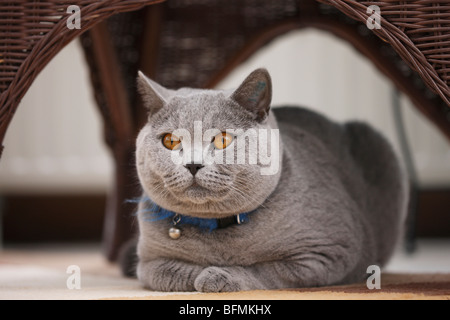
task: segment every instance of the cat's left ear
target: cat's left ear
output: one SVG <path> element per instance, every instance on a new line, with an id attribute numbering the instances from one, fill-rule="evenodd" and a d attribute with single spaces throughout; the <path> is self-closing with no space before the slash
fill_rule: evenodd
<path id="1" fill-rule="evenodd" d="M 150 115 L 154 114 L 162 108 L 169 100 L 173 94 L 172 90 L 166 88 L 160 85 L 146 76 L 139 70 L 138 75 L 137 84 L 139 93 L 140 93 L 143 99 L 145 107 L 148 109 Z"/>
<path id="2" fill-rule="evenodd" d="M 272 96 L 272 90 L 271 77 L 266 69 L 261 68 L 254 71 L 249 75 L 235 92 L 231 96 L 231 98 L 243 107 L 255 115 L 255 120 L 261 122 L 266 119 L 269 112 Z"/>

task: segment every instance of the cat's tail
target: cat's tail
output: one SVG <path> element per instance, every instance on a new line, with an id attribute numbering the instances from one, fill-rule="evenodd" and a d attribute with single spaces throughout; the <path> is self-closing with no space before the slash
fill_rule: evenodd
<path id="1" fill-rule="evenodd" d="M 138 240 L 136 236 L 126 242 L 120 249 L 118 260 L 121 270 L 122 274 L 127 277 L 133 278 L 137 278 L 136 272 L 137 264 L 138 262 L 137 247 Z"/>

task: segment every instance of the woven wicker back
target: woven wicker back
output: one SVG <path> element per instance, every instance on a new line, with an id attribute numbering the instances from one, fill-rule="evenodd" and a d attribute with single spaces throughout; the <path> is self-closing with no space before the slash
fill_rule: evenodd
<path id="1" fill-rule="evenodd" d="M 358 21 L 365 22 L 370 14 L 367 14 L 367 6 L 376 5 L 380 8 L 381 20 L 381 28 L 373 30 L 377 35 L 392 45 L 396 51 L 413 70 L 417 71 L 429 87 L 435 92 L 450 106 L 450 0 L 441 0 L 375 1 L 318 0 L 318 1 L 332 5 L 347 15 Z"/>
<path id="2" fill-rule="evenodd" d="M 175 0 L 164 3 L 164 19 L 161 31 L 155 77 L 167 86 L 175 88 L 189 84 L 195 87 L 204 87 L 210 84 L 214 75 L 220 70 L 226 68 L 233 56 L 241 50 L 258 34 L 292 18 L 298 19 L 300 11 L 298 0 L 266 0 L 262 1 L 248 0 L 219 0 L 205 1 Z"/>

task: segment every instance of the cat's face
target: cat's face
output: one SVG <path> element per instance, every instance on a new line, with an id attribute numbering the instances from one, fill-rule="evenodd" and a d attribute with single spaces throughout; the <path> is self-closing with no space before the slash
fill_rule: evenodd
<path id="1" fill-rule="evenodd" d="M 279 141 L 270 139 L 276 124 L 270 111 L 271 85 L 267 71 L 259 69 L 251 74 L 237 90 L 233 92 L 206 90 L 182 89 L 174 91 L 163 88 L 141 74 L 139 78 L 139 87 L 150 113 L 148 124 L 141 130 L 137 142 L 137 169 L 141 184 L 149 197 L 160 206 L 178 213 L 201 217 L 218 217 L 251 211 L 260 206 L 273 191 L 278 183 L 280 172 L 281 155 Z M 271 159 L 271 164 L 261 159 L 255 141 L 266 146 Z M 260 129 L 266 130 L 268 139 L 260 139 L 259 135 Z M 276 169 L 267 172 L 268 167 Z"/>

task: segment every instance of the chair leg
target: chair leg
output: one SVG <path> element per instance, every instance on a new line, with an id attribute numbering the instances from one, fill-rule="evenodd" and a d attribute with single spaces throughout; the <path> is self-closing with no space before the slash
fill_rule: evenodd
<path id="1" fill-rule="evenodd" d="M 118 254 L 122 245 L 134 235 L 137 231 L 137 224 L 132 220 L 135 219 L 134 213 L 136 205 L 126 201 L 140 196 L 135 170 L 134 158 L 131 148 L 125 148 L 120 152 L 116 153 L 115 162 L 115 179 L 113 188 L 110 193 L 107 200 L 107 204 L 104 221 L 103 236 L 103 251 L 108 260 L 114 261 L 118 258 Z"/>
<path id="2" fill-rule="evenodd" d="M 105 215 L 103 238 L 104 251 L 108 259 L 112 261 L 116 260 L 121 245 L 129 239 L 133 232 L 131 221 L 134 207 L 125 201 L 139 196 L 136 184 L 136 177 L 133 158 L 134 150 L 134 123 L 126 88 L 120 69 L 118 60 L 112 40 L 105 22 L 101 22 L 94 27 L 85 34 L 82 42 L 88 63 L 91 69 L 91 78 L 95 91 L 99 109 L 104 119 L 106 142 L 112 151 L 115 164 L 115 179 L 113 189 L 108 197 L 107 208 Z"/>
<path id="3" fill-rule="evenodd" d="M 410 192 L 410 198 L 406 222 L 405 238 L 405 242 L 404 247 L 407 253 L 414 253 L 416 249 L 417 241 L 416 228 L 417 224 L 418 202 L 419 189 L 417 185 L 411 183 Z"/>
<path id="4" fill-rule="evenodd" d="M 418 195 L 420 191 L 420 186 L 417 172 L 412 152 L 412 149 L 409 142 L 404 124 L 403 116 L 400 103 L 400 93 L 396 88 L 392 88 L 392 107 L 394 122 L 395 122 L 397 135 L 400 145 L 409 178 L 410 185 L 409 194 L 409 201 L 407 215 L 405 223 L 404 247 L 407 253 L 413 253 L 416 248 L 416 226 L 418 206 Z"/>

